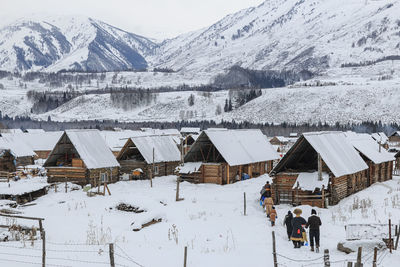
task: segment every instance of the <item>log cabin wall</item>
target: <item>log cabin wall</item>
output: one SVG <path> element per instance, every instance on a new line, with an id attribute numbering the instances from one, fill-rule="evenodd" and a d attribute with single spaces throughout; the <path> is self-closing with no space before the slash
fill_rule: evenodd
<path id="1" fill-rule="evenodd" d="M 115 167 L 111 168 L 105 168 L 91 169 L 87 170 L 87 175 L 91 185 L 93 186 L 97 186 L 99 182 L 101 173 L 107 173 L 107 183 L 114 183 L 118 181 L 119 181 L 119 167 Z"/>
<path id="2" fill-rule="evenodd" d="M 11 153 L 7 152 L 5 152 L 0 158 L 0 171 L 10 172 L 14 172 L 16 171 L 16 167 L 14 164 L 14 157 Z"/>
<path id="3" fill-rule="evenodd" d="M 47 159 L 47 158 L 49 155 L 51 151 L 49 150 L 43 150 L 38 151 L 33 151 L 36 153 L 37 157 L 34 158 L 41 159 Z"/>
<path id="4" fill-rule="evenodd" d="M 130 160 L 120 160 L 119 162 L 121 166 L 121 173 L 132 174 L 133 170 L 137 169 L 138 168 L 142 169 L 143 173 L 143 175 L 146 179 L 150 179 L 151 172 L 152 170 L 153 164 L 148 164 L 144 161 Z M 158 173 L 154 173 L 153 177 L 157 177 L 171 175 L 175 174 L 175 169 L 179 164 L 178 160 L 177 162 L 163 162 L 155 163 L 154 166 L 158 169 Z"/>
<path id="5" fill-rule="evenodd" d="M 282 172 L 277 174 L 273 177 L 272 190 L 272 197 L 274 201 L 274 203 L 281 203 L 292 204 L 293 202 L 293 189 L 292 189 L 296 181 L 299 174 L 297 173 Z"/>
<path id="6" fill-rule="evenodd" d="M 73 182 L 81 185 L 85 185 L 89 183 L 91 183 L 90 182 L 88 178 L 88 173 L 87 169 L 83 168 L 75 167 L 47 167 L 47 179 L 48 183 L 65 182 Z"/>
<path id="7" fill-rule="evenodd" d="M 17 166 L 22 166 L 33 165 L 34 163 L 34 157 L 32 156 L 27 156 L 25 157 L 18 157 L 16 160 Z"/>

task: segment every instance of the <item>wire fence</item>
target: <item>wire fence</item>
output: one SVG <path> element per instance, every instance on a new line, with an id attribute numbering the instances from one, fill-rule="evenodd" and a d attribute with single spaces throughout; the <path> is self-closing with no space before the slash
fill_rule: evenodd
<path id="1" fill-rule="evenodd" d="M 63 267 L 73 267 L 80 263 L 79 266 L 87 265 L 88 266 L 110 266 L 110 252 L 108 248 L 108 244 L 100 244 L 66 243 L 46 242 L 46 266 Z M 22 243 L 18 242 L 4 242 L 0 245 L 1 249 L 0 254 L 0 266 L 1 262 L 6 263 L 6 262 L 21 265 L 33 266 L 34 265 L 42 265 L 42 249 L 37 246 L 42 245 L 42 241 L 36 242 L 37 247 L 26 246 Z M 116 249 L 112 253 L 115 260 L 115 266 L 126 267 L 136 266 L 145 267 L 137 261 L 117 244 L 114 244 Z"/>

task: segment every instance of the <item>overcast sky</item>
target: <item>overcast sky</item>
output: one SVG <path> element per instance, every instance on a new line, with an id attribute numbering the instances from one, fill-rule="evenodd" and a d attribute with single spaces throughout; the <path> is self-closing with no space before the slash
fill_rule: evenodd
<path id="1" fill-rule="evenodd" d="M 0 0 L 1 4 L 0 13 L 0 26 L 10 22 L 17 18 L 25 17 L 32 14 L 79 15 L 87 16 L 102 20 L 110 24 L 131 32 L 154 38 L 161 39 L 173 37 L 179 34 L 209 26 L 226 15 L 252 6 L 256 6 L 263 2 L 263 0 Z"/>

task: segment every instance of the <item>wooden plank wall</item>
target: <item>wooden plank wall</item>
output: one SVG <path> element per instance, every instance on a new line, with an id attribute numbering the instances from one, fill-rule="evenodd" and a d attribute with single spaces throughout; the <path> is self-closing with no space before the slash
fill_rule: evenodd
<path id="1" fill-rule="evenodd" d="M 77 182 L 82 181 L 82 182 L 78 184 L 82 184 L 83 185 L 89 183 L 89 181 L 87 178 L 87 170 L 84 168 L 77 168 L 57 167 L 49 167 L 51 168 L 47 168 L 47 173 L 48 179 L 47 179 L 49 183 L 62 182 L 68 181 L 71 182 Z"/>
<path id="2" fill-rule="evenodd" d="M 121 166 L 121 173 L 132 174 L 133 170 L 137 169 L 138 168 L 142 169 L 144 173 L 144 177 L 148 179 L 150 179 L 151 172 L 152 170 L 153 164 L 147 164 L 147 163 L 143 161 L 127 160 L 120 160 L 119 162 Z M 179 164 L 178 160 L 175 162 L 166 162 L 156 163 L 153 165 L 158 167 L 158 174 L 154 174 L 154 177 L 157 177 L 171 175 L 175 174 L 175 169 Z"/>
<path id="3" fill-rule="evenodd" d="M 0 171 L 13 172 L 17 171 L 13 161 L 14 159 L 14 158 L 10 153 L 6 152 L 1 158 L 0 156 Z"/>

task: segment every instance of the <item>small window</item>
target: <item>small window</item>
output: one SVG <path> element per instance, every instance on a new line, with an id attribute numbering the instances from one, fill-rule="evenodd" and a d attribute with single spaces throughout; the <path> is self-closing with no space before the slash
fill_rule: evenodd
<path id="1" fill-rule="evenodd" d="M 106 173 L 100 173 L 100 178 L 101 182 L 108 182 L 108 174 Z"/>
<path id="2" fill-rule="evenodd" d="M 154 174 L 157 175 L 159 174 L 159 166 L 154 166 Z"/>

